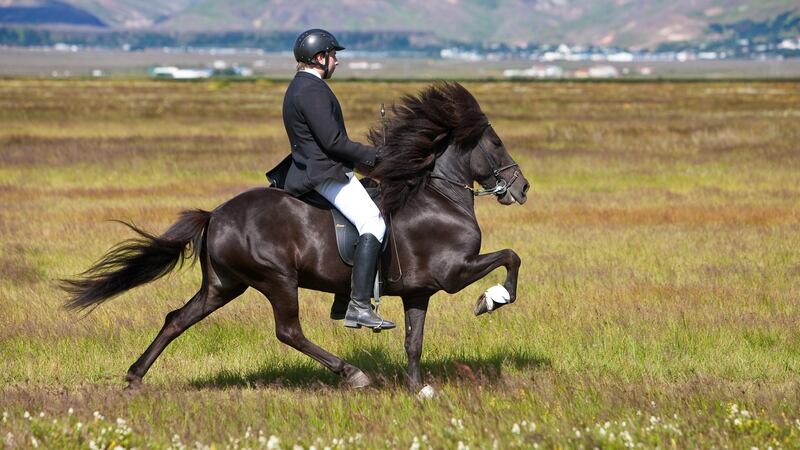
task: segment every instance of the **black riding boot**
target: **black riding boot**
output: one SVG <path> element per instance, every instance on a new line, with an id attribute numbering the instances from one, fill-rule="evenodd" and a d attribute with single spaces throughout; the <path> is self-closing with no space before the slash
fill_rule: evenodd
<path id="1" fill-rule="evenodd" d="M 351 299 L 345 317 L 344 326 L 354 328 L 367 327 L 373 329 L 390 329 L 396 327 L 393 322 L 383 320 L 372 308 L 371 299 L 376 271 L 377 260 L 381 249 L 381 244 L 375 236 L 370 233 L 359 236 L 355 252 L 351 282 Z"/>

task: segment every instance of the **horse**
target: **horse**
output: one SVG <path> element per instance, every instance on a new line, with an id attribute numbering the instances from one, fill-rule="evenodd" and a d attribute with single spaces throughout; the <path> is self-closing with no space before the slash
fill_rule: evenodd
<path id="1" fill-rule="evenodd" d="M 371 128 L 366 138 L 379 149 L 379 161 L 368 175 L 380 181 L 380 196 L 376 202 L 390 225 L 390 245 L 381 257 L 385 294 L 403 298 L 408 387 L 415 390 L 423 385 L 420 368 L 425 320 L 430 297 L 437 292 L 456 293 L 502 265 L 507 269 L 504 283 L 488 290 L 478 300 L 474 312 L 477 316 L 515 302 L 521 258 L 511 248 L 480 255 L 481 233 L 474 210 L 474 196 L 494 195 L 500 204 L 525 203 L 529 184 L 471 93 L 458 83 L 438 82 L 395 103 L 381 129 Z M 304 353 L 343 378 L 344 383 L 357 389 L 371 385 L 371 379 L 361 370 L 306 339 L 299 320 L 298 287 L 336 294 L 335 299 L 349 299 L 351 268 L 339 257 L 331 214 L 273 187 L 258 187 L 239 194 L 210 211 L 187 210 L 162 234 L 157 236 L 126 223 L 139 236 L 124 241 L 109 250 L 101 260 L 75 278 L 61 280 L 61 286 L 70 296 L 64 307 L 71 310 L 91 309 L 130 289 L 162 277 L 187 260 L 200 261 L 202 280 L 199 290 L 183 306 L 167 314 L 164 325 L 150 345 L 126 372 L 127 389 L 139 388 L 146 373 L 168 344 L 183 332 L 251 287 L 262 293 L 272 306 L 278 340 Z"/>

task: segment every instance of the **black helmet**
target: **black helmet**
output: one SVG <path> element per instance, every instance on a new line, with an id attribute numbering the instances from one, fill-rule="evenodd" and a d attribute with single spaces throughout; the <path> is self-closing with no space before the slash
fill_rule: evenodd
<path id="1" fill-rule="evenodd" d="M 296 61 L 312 64 L 315 55 L 321 52 L 328 52 L 332 50 L 344 50 L 344 47 L 340 46 L 335 37 L 330 33 L 321 29 L 310 29 L 300 34 L 295 42 L 293 50 Z"/>

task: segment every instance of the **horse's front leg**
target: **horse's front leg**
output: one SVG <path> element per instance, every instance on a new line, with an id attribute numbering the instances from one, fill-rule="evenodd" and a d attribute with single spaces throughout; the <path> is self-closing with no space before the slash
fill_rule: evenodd
<path id="1" fill-rule="evenodd" d="M 423 296 L 409 297 L 403 296 L 403 301 L 405 316 L 405 326 L 406 330 L 405 347 L 408 358 L 408 384 L 409 388 L 415 391 L 420 389 L 422 385 L 422 379 L 420 367 L 420 360 L 422 352 L 424 327 L 427 310 L 430 296 Z"/>
<path id="2" fill-rule="evenodd" d="M 482 278 L 495 269 L 501 266 L 505 267 L 507 271 L 506 279 L 502 286 L 508 294 L 507 299 L 501 289 L 493 292 L 497 297 L 493 300 L 485 293 L 479 298 L 474 311 L 476 316 L 496 309 L 506 304 L 512 303 L 516 300 L 518 276 L 521 259 L 512 249 L 505 249 L 492 253 L 465 258 L 463 263 L 459 264 L 443 284 L 447 293 L 455 293 Z"/>

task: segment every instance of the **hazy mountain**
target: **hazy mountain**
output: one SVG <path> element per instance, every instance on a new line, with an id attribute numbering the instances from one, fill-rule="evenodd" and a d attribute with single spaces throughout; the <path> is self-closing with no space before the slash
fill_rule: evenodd
<path id="1" fill-rule="evenodd" d="M 343 0 L 322 2 L 307 0 L 175 0 L 166 2 L 153 0 L 0 0 L 0 23 L 20 23 L 19 17 L 33 18 L 28 23 L 61 23 L 102 26 L 114 29 L 146 29 L 154 31 L 202 31 L 249 30 L 254 31 L 299 30 L 311 27 L 355 31 L 429 31 L 443 38 L 469 42 L 487 41 L 512 43 L 526 41 L 549 43 L 559 42 L 648 47 L 665 42 L 702 39 L 712 23 L 723 24 L 746 20 L 764 20 L 789 10 L 800 10 L 800 3 L 796 0 L 552 0 L 411 0 L 407 1 Z M 85 17 L 95 17 L 98 23 L 87 23 Z M 71 14 L 62 13 L 65 6 L 70 8 Z M 53 15 L 52 10 L 59 8 L 61 13 Z"/>

